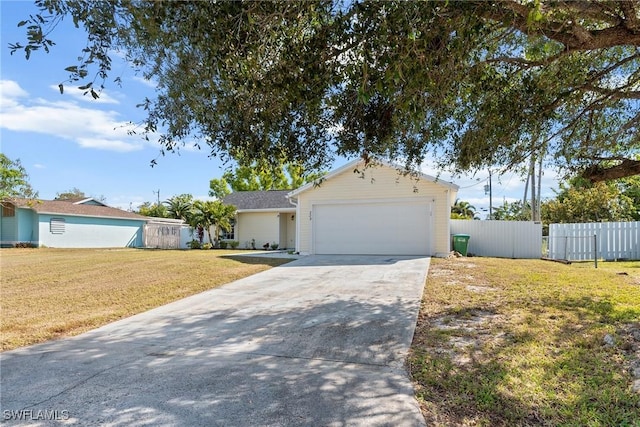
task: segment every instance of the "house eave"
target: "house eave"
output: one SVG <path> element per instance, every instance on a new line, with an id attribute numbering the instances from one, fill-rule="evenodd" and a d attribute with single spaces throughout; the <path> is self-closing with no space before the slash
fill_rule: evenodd
<path id="1" fill-rule="evenodd" d="M 346 171 L 353 168 L 364 161 L 360 157 L 330 172 L 318 180 L 313 181 L 302 186 L 288 193 L 286 197 L 289 198 L 295 197 L 304 192 L 314 187 L 323 181 L 331 179 L 336 176 L 341 174 Z M 456 191 L 460 188 L 455 184 L 421 172 L 416 175 L 421 179 L 423 179 Z M 376 160 L 377 163 L 391 168 L 398 169 L 398 166 L 383 160 Z"/>
<path id="2" fill-rule="evenodd" d="M 108 219 L 129 220 L 145 222 L 152 220 L 144 217 L 140 218 L 131 217 L 113 216 L 97 215 L 93 215 L 70 213 L 55 212 L 45 211 L 37 211 L 27 207 L 19 207 L 22 209 L 29 209 L 33 211 L 39 215 L 46 215 L 69 216 L 76 217 L 95 218 Z"/>
<path id="3" fill-rule="evenodd" d="M 295 213 L 296 209 L 292 207 L 293 208 L 275 208 L 253 209 L 238 209 L 237 208 L 236 213 L 278 213 L 282 212 L 289 213 Z"/>

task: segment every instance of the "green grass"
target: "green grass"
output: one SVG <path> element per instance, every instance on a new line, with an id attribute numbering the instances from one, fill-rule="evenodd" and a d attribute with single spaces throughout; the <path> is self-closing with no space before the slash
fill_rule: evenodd
<path id="1" fill-rule="evenodd" d="M 426 284 L 422 307 L 409 361 L 409 366 L 428 425 L 554 425 L 583 426 L 640 425 L 640 396 L 630 391 L 631 377 L 624 364 L 629 362 L 632 345 L 625 331 L 632 325 L 640 326 L 640 262 L 600 263 L 597 271 L 591 263 L 566 265 L 536 260 L 520 260 L 480 258 L 433 260 Z M 615 336 L 619 345 L 612 348 L 602 345 L 606 333 Z"/>
<path id="2" fill-rule="evenodd" d="M 0 317 L 1 351 L 7 350 L 56 338 L 78 334 L 105 324 L 224 284 L 290 261 L 281 259 L 246 257 L 227 258 L 221 255 L 232 255 L 242 251 L 209 251 L 203 250 L 181 251 L 121 249 L 1 249 L 0 254 Z"/>

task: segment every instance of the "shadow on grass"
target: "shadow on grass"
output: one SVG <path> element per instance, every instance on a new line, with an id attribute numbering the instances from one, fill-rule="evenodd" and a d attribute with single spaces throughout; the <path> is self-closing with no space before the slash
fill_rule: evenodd
<path id="1" fill-rule="evenodd" d="M 559 300 L 549 299 L 545 301 L 545 306 L 563 310 L 571 310 L 576 312 L 582 318 L 588 319 L 595 322 L 608 323 L 640 321 L 640 309 L 621 309 L 616 307 L 616 305 L 607 299 L 598 299 L 584 296 L 579 298 L 566 298 Z"/>
<path id="2" fill-rule="evenodd" d="M 266 257 L 245 255 L 224 255 L 223 258 L 228 259 L 245 264 L 252 265 L 267 265 L 273 267 L 283 265 L 292 261 L 295 259 Z"/>
<path id="3" fill-rule="evenodd" d="M 469 323 L 457 332 L 448 329 L 446 334 L 433 327 L 443 317 L 435 316 L 418 325 L 419 342 L 414 341 L 410 363 L 412 378 L 420 385 L 417 394 L 424 402 L 427 424 L 444 425 L 460 425 L 474 423 L 501 426 L 568 425 L 637 425 L 640 396 L 630 391 L 631 377 L 622 371 L 621 361 L 625 354 L 620 348 L 610 348 L 603 345 L 603 336 L 621 322 L 640 321 L 640 312 L 630 309 L 619 310 L 611 301 L 583 298 L 542 299 L 535 310 L 517 320 L 506 317 L 493 326 Z M 458 309 L 452 325 L 481 311 L 482 307 L 475 306 L 471 309 Z M 478 326 L 475 331 L 469 332 L 470 325 Z"/>

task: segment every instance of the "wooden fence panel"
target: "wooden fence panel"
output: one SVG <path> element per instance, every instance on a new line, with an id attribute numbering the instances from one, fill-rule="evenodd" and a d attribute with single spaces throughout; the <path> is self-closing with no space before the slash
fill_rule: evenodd
<path id="1" fill-rule="evenodd" d="M 148 248 L 167 249 L 179 249 L 181 244 L 180 233 L 182 226 L 178 224 L 149 223 L 144 226 L 144 247 Z"/>

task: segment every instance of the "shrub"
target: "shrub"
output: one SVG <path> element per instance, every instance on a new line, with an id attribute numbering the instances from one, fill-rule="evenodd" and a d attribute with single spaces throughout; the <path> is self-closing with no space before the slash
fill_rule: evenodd
<path id="1" fill-rule="evenodd" d="M 16 249 L 17 248 L 35 248 L 39 247 L 37 245 L 30 242 L 19 242 L 14 245 Z"/>
<path id="2" fill-rule="evenodd" d="M 271 244 L 271 248 L 274 250 L 277 250 L 279 246 L 279 244 L 274 242 Z"/>
<path id="3" fill-rule="evenodd" d="M 219 247 L 222 249 L 226 249 L 228 245 L 228 242 L 224 241 L 220 241 L 219 243 Z"/>
<path id="4" fill-rule="evenodd" d="M 195 240 L 191 240 L 188 244 L 189 248 L 194 249 L 200 249 L 201 247 L 201 245 L 199 241 L 194 239 Z"/>
<path id="5" fill-rule="evenodd" d="M 210 243 L 207 243 L 203 244 L 201 248 L 204 250 L 208 250 L 212 249 L 213 245 Z"/>
<path id="6" fill-rule="evenodd" d="M 228 242 L 230 247 L 233 249 L 237 249 L 239 245 L 240 242 L 238 241 L 232 241 Z"/>

